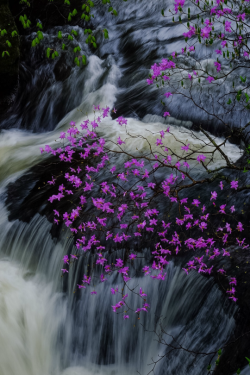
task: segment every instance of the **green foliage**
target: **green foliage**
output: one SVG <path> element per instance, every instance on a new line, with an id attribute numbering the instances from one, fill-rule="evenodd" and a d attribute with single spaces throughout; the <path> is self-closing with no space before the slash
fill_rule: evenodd
<path id="1" fill-rule="evenodd" d="M 209 364 L 207 368 L 208 371 L 212 370 L 211 369 L 211 364 Z"/>
<path id="2" fill-rule="evenodd" d="M 81 50 L 80 46 L 78 46 L 74 48 L 74 53 L 76 53 L 80 51 Z"/>
<path id="3" fill-rule="evenodd" d="M 12 37 L 18 36 L 18 34 L 16 30 L 14 30 L 11 34 Z"/>
<path id="4" fill-rule="evenodd" d="M 42 30 L 43 28 L 42 24 L 38 22 L 36 26 L 40 29 Z"/>
<path id="5" fill-rule="evenodd" d="M 50 53 L 51 49 L 48 47 L 46 51 L 46 55 L 48 59 L 50 57 Z"/>
<path id="6" fill-rule="evenodd" d="M 109 38 L 108 31 L 109 30 L 105 29 L 103 30 L 104 34 L 104 38 L 107 39 Z"/>
<path id="7" fill-rule="evenodd" d="M 39 40 L 42 40 L 44 38 L 43 34 L 40 30 L 37 32 L 37 36 Z"/>
<path id="8" fill-rule="evenodd" d="M 40 42 L 38 38 L 35 38 L 32 42 L 31 46 L 34 47 L 38 44 L 40 43 L 38 42 Z"/>
<path id="9" fill-rule="evenodd" d="M 65 0 L 64 3 L 65 4 L 70 6 L 70 1 L 69 0 Z"/>
<path id="10" fill-rule="evenodd" d="M 68 40 L 72 40 L 71 41 L 74 39 L 72 35 L 68 35 Z"/>
<path id="11" fill-rule="evenodd" d="M 2 53 L 2 57 L 6 56 L 4 55 L 10 56 L 9 52 L 7 51 L 3 51 Z"/>
<path id="12" fill-rule="evenodd" d="M 66 48 L 66 46 L 63 42 L 62 46 L 62 50 L 65 50 Z"/>
<path id="13" fill-rule="evenodd" d="M 87 59 L 85 55 L 82 56 L 82 61 L 83 65 L 86 65 L 87 63 Z"/>
<path id="14" fill-rule="evenodd" d="M 237 375 L 239 375 L 241 372 L 240 367 L 236 372 Z"/>
<path id="15" fill-rule="evenodd" d="M 78 34 L 75 30 L 72 30 L 71 33 L 72 34 L 76 37 Z"/>
<path id="16" fill-rule="evenodd" d="M 4 30 L 1 30 L 1 36 L 4 36 L 6 33 L 7 35 L 7 33 L 6 29 L 2 29 Z"/>
<path id="17" fill-rule="evenodd" d="M 9 40 L 6 40 L 6 43 L 8 47 L 12 47 L 11 41 L 10 43 Z"/>
<path id="18" fill-rule="evenodd" d="M 27 17 L 25 13 L 22 17 L 22 14 L 19 18 L 20 22 L 21 22 L 24 29 L 29 28 L 31 26 L 31 22 Z"/>
<path id="19" fill-rule="evenodd" d="M 59 56 L 59 53 L 56 51 L 55 50 L 52 54 L 51 58 L 54 59 L 54 58 Z"/>
<path id="20" fill-rule="evenodd" d="M 250 359 L 248 357 L 244 357 L 247 359 L 249 366 L 250 368 Z M 250 151 L 250 145 L 248 147 L 249 149 L 249 153 Z"/>
<path id="21" fill-rule="evenodd" d="M 75 64 L 78 66 L 80 66 L 80 63 L 78 58 L 77 56 L 74 60 Z"/>
<path id="22" fill-rule="evenodd" d="M 23 4 L 27 5 L 26 6 L 30 7 L 30 4 L 28 0 L 22 0 L 18 3 Z"/>
<path id="23" fill-rule="evenodd" d="M 245 94 L 246 100 L 246 102 L 248 102 L 250 97 L 249 96 L 246 92 Z"/>
<path id="24" fill-rule="evenodd" d="M 246 76 L 244 79 L 241 75 L 240 78 L 243 83 L 247 82 L 246 81 Z"/>
<path id="25" fill-rule="evenodd" d="M 230 97 L 227 103 L 229 106 L 232 102 L 232 101 Z"/>
<path id="26" fill-rule="evenodd" d="M 62 31 L 59 31 L 58 34 L 58 38 L 61 39 L 62 39 Z"/>
<path id="27" fill-rule="evenodd" d="M 240 89 L 237 93 L 236 99 L 238 100 L 236 101 L 240 101 L 242 92 Z"/>
<path id="28" fill-rule="evenodd" d="M 222 350 L 220 348 L 218 351 L 218 355 L 220 356 L 222 354 Z"/>

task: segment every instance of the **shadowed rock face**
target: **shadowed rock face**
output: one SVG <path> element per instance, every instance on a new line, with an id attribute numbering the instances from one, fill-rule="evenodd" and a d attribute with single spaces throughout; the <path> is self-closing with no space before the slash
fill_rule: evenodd
<path id="1" fill-rule="evenodd" d="M 8 34 L 6 34 L 0 38 L 0 104 L 0 115 L 4 113 L 9 109 L 15 98 L 18 86 L 19 61 L 20 51 L 20 41 L 18 35 L 13 37 L 11 35 L 12 32 L 17 29 L 14 19 L 10 11 L 7 0 L 0 0 L 0 30 L 6 30 Z M 8 40 L 11 44 L 11 47 L 8 47 L 7 42 Z M 9 57 L 6 52 L 2 57 L 3 51 L 8 51 Z"/>

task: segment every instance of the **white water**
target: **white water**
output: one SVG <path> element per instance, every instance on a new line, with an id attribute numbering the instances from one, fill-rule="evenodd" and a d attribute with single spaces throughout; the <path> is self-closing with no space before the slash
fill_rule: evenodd
<path id="1" fill-rule="evenodd" d="M 1 260 L 0 263 L 0 368 L 0 375 L 48 375 L 58 373 L 59 353 L 55 349 L 57 341 L 58 328 L 64 319 L 65 307 L 57 294 L 52 292 L 52 287 L 39 277 L 32 276 L 19 265 L 7 260 Z M 59 315 L 55 312 L 61 311 Z"/>
<path id="2" fill-rule="evenodd" d="M 77 276 L 82 274 L 86 263 L 79 266 L 74 277 L 69 278 L 68 288 L 64 286 L 60 271 L 63 256 L 71 249 L 72 243 L 67 241 L 66 234 L 57 242 L 51 238 L 50 231 L 51 225 L 45 217 L 35 216 L 30 223 L 24 223 L 17 220 L 10 223 L 4 203 L 1 208 L 0 231 L 0 375 L 115 375 L 136 374 L 137 370 L 144 374 L 149 371 L 152 356 L 156 359 L 158 353 L 163 353 L 164 347 L 158 345 L 154 340 L 154 335 L 144 331 L 134 316 L 126 323 L 112 312 L 111 305 L 116 300 L 109 293 L 110 285 L 119 285 L 120 280 L 111 280 L 96 287 L 97 297 L 83 292 L 76 300 L 73 292 Z M 222 295 L 212 283 L 201 276 L 192 274 L 187 278 L 180 268 L 171 264 L 168 270 L 167 282 L 152 282 L 146 278 L 135 280 L 147 291 L 152 308 L 149 317 L 141 320 L 150 329 L 160 329 L 154 314 L 163 316 L 166 330 L 180 339 L 187 347 L 202 350 L 212 350 L 218 348 L 226 340 L 234 325 L 230 312 L 226 313 Z M 105 84 L 98 89 L 98 81 L 105 71 L 101 66 L 102 61 L 94 56 L 89 66 L 88 81 L 82 94 L 82 104 L 67 114 L 54 131 L 41 134 L 18 130 L 6 130 L 1 133 L 0 144 L 0 179 L 4 201 L 6 183 L 16 180 L 28 168 L 35 165 L 45 157 L 40 155 L 39 148 L 47 144 L 52 145 L 61 131 L 67 129 L 69 122 L 73 120 L 79 123 L 86 118 L 86 112 L 91 115 L 93 103 L 113 107 L 118 90 L 115 85 L 121 73 L 115 64 L 108 70 Z M 207 359 L 195 361 L 191 356 L 183 352 L 178 352 L 160 367 L 159 373 L 175 375 L 185 374 L 200 375 Z M 151 134 L 160 130 L 165 126 L 160 123 L 150 123 L 146 125 L 138 120 L 128 119 L 128 131 L 149 137 L 154 143 L 156 136 Z M 109 118 L 102 125 L 103 133 L 108 135 L 115 142 L 118 136 L 126 138 L 125 129 Z M 185 129 L 171 126 L 171 130 L 176 137 L 190 143 L 199 149 L 203 143 L 190 137 L 190 133 L 185 133 Z M 224 150 L 234 162 L 240 156 L 240 150 L 235 145 L 227 144 Z M 147 144 L 142 139 L 128 143 L 129 150 L 145 150 Z M 175 151 L 179 145 L 170 134 L 165 143 Z M 215 157 L 215 165 L 221 165 L 222 161 L 217 153 Z"/>

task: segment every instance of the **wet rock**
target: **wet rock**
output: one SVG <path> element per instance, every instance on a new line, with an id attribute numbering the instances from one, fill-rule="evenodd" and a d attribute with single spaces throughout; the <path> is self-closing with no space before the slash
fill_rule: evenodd
<path id="1" fill-rule="evenodd" d="M 55 79 L 58 81 L 65 81 L 70 75 L 72 68 L 71 66 L 67 65 L 66 61 L 65 63 L 64 55 L 62 55 L 55 65 L 54 70 Z"/>

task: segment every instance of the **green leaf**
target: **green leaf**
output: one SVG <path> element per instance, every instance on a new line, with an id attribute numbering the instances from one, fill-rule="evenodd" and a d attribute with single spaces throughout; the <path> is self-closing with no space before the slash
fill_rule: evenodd
<path id="1" fill-rule="evenodd" d="M 71 41 L 74 39 L 72 35 L 68 35 L 68 40 L 72 40 Z"/>
<path id="2" fill-rule="evenodd" d="M 35 38 L 32 42 L 31 46 L 34 47 L 37 45 L 37 39 L 39 44 L 39 39 L 37 38 Z"/>
<path id="3" fill-rule="evenodd" d="M 71 15 L 72 17 L 72 14 L 70 12 L 68 16 L 68 21 L 71 21 L 72 19 Z"/>
<path id="4" fill-rule="evenodd" d="M 248 94 L 246 93 L 245 92 L 246 102 L 248 102 L 250 98 Z"/>
<path id="5" fill-rule="evenodd" d="M 221 355 L 222 354 L 222 350 L 220 348 L 218 351 L 218 355 Z"/>
<path id="6" fill-rule="evenodd" d="M 7 43 L 8 47 L 12 47 L 12 45 L 9 41 L 8 39 L 6 42 L 6 45 Z"/>
<path id="7" fill-rule="evenodd" d="M 243 83 L 247 82 L 246 81 L 246 76 L 244 79 L 241 75 L 240 78 Z"/>
<path id="8" fill-rule="evenodd" d="M 103 30 L 104 34 L 104 38 L 107 39 L 109 38 L 108 31 L 109 30 L 105 29 Z"/>
<path id="9" fill-rule="evenodd" d="M 61 39 L 62 39 L 62 31 L 59 31 L 58 34 L 58 38 Z"/>
<path id="10" fill-rule="evenodd" d="M 90 20 L 90 16 L 86 15 L 85 18 L 86 21 L 89 21 Z"/>
<path id="11" fill-rule="evenodd" d="M 7 35 L 7 33 L 6 29 L 2 29 L 4 30 L 1 30 L 1 36 L 4 36 L 6 33 Z"/>
<path id="12" fill-rule="evenodd" d="M 113 8 L 112 6 L 108 8 L 108 12 L 110 12 L 114 9 Z"/>
<path id="13" fill-rule="evenodd" d="M 37 34 L 39 40 L 42 40 L 44 37 L 42 32 L 40 31 L 38 31 Z"/>
<path id="14" fill-rule="evenodd" d="M 73 29 L 71 32 L 72 35 L 73 33 L 75 37 L 76 36 L 79 34 Z"/>
<path id="15" fill-rule="evenodd" d="M 46 55 L 48 59 L 50 57 L 50 53 L 51 49 L 48 47 L 46 51 Z"/>
<path id="16" fill-rule="evenodd" d="M 81 19 L 85 19 L 85 15 L 84 12 L 81 16 Z"/>
<path id="17" fill-rule="evenodd" d="M 18 34 L 16 30 L 14 30 L 11 34 L 12 37 L 18 36 Z"/>
<path id="18" fill-rule="evenodd" d="M 86 65 L 87 61 L 86 57 L 84 54 L 82 57 L 82 61 L 83 65 Z"/>
<path id="19" fill-rule="evenodd" d="M 76 52 L 80 51 L 80 47 L 78 46 L 76 47 L 75 47 L 73 51 L 75 52 L 73 53 L 78 53 Z"/>
<path id="20" fill-rule="evenodd" d="M 229 106 L 232 102 L 232 101 L 230 97 L 227 103 Z"/>
<path id="21" fill-rule="evenodd" d="M 78 13 L 76 9 L 74 9 L 72 13 L 73 16 L 76 16 L 77 12 Z"/>
<path id="22" fill-rule="evenodd" d="M 92 42 L 92 43 L 95 49 L 96 47 L 97 49 L 97 46 L 95 42 Z"/>
<path id="23" fill-rule="evenodd" d="M 94 3 L 90 0 L 86 1 L 88 2 L 90 7 L 94 7 Z"/>
<path id="24" fill-rule="evenodd" d="M 238 375 L 242 372 L 241 371 L 239 367 L 238 370 L 237 369 L 236 373 Z"/>
<path id="25" fill-rule="evenodd" d="M 215 362 L 216 366 L 219 364 L 219 360 L 218 358 Z"/>
<path id="26" fill-rule="evenodd" d="M 250 359 L 248 357 L 244 357 L 247 359 L 249 365 L 250 367 Z M 248 145 L 248 147 L 249 147 L 249 146 Z"/>
<path id="27" fill-rule="evenodd" d="M 164 16 L 164 9 L 162 9 L 161 12 L 162 16 Z"/>
<path id="28" fill-rule="evenodd" d="M 207 368 L 207 369 L 209 372 L 211 368 L 211 364 L 209 364 Z"/>
<path id="29" fill-rule="evenodd" d="M 118 14 L 119 13 L 115 10 L 113 10 L 113 15 L 117 16 Z"/>
<path id="30" fill-rule="evenodd" d="M 53 60 L 55 57 L 55 53 L 52 53 L 52 56 L 51 56 Z"/>
<path id="31" fill-rule="evenodd" d="M 38 22 L 36 26 L 41 29 L 43 29 L 43 28 L 42 24 Z"/>
<path id="32" fill-rule="evenodd" d="M 54 56 L 57 57 L 59 56 L 59 53 L 56 51 L 54 51 Z"/>
<path id="33" fill-rule="evenodd" d="M 75 64 L 78 66 L 80 66 L 80 63 L 78 58 L 76 57 L 74 60 Z"/>
<path id="34" fill-rule="evenodd" d="M 90 7 L 88 6 L 86 6 L 86 13 L 89 13 L 90 9 Z"/>
<path id="35" fill-rule="evenodd" d="M 62 45 L 62 49 L 65 50 L 66 49 L 66 45 L 63 43 Z"/>
<path id="36" fill-rule="evenodd" d="M 70 1 L 69 0 L 65 0 L 64 2 L 65 3 L 63 4 L 70 5 Z"/>

